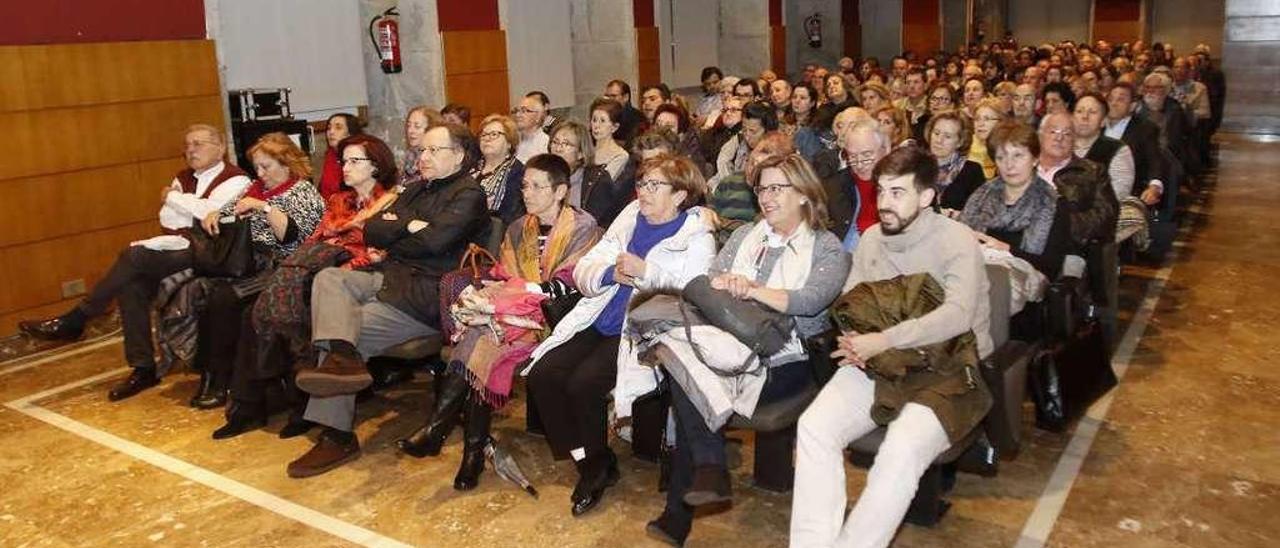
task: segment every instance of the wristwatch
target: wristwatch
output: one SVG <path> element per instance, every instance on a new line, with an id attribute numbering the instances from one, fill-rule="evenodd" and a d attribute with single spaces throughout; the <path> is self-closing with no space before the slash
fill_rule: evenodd
<path id="1" fill-rule="evenodd" d="M 273 209 L 271 205 L 269 204 L 264 204 L 263 208 L 261 210 L 264 215 L 269 214 L 271 213 Z"/>

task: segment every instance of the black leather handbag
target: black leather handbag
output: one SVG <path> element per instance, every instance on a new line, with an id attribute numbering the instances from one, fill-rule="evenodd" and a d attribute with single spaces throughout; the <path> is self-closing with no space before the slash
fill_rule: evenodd
<path id="1" fill-rule="evenodd" d="M 190 241 L 194 273 L 198 276 L 207 277 L 244 278 L 256 273 L 256 265 L 254 257 L 250 219 L 237 218 L 230 222 L 220 222 L 218 235 L 211 235 L 198 226 L 189 231 L 188 237 Z"/>
<path id="2" fill-rule="evenodd" d="M 693 305 L 708 323 L 729 333 L 750 349 L 755 355 L 768 356 L 781 350 L 791 338 L 795 325 L 793 317 L 767 308 L 759 303 L 736 298 L 727 291 L 714 289 L 706 275 L 701 275 L 691 279 L 682 292 L 683 301 Z"/>
<path id="3" fill-rule="evenodd" d="M 578 304 L 582 297 L 580 292 L 574 290 L 567 294 L 543 300 L 540 304 L 541 309 L 548 328 L 554 328 L 559 322 L 564 317 Z"/>

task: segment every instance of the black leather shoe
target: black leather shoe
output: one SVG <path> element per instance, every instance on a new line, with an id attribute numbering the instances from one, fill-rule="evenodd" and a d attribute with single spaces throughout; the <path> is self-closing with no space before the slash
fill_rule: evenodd
<path id="1" fill-rule="evenodd" d="M 189 401 L 189 405 L 194 408 L 206 410 L 221 407 L 226 404 L 226 390 L 216 385 L 213 374 L 202 371 L 200 381 L 197 392 Z"/>
<path id="2" fill-rule="evenodd" d="M 685 524 L 683 528 L 676 524 L 677 520 L 665 512 L 657 518 L 647 523 L 646 528 L 646 532 L 649 537 L 669 545 L 678 547 L 683 545 L 691 527 L 691 523 Z"/>
<path id="3" fill-rule="evenodd" d="M 266 418 L 259 414 L 244 414 L 232 413 L 226 424 L 212 433 L 212 439 L 218 440 L 231 438 L 242 434 L 249 431 L 261 428 L 266 425 Z"/>
<path id="4" fill-rule="evenodd" d="M 46 320 L 24 321 L 18 323 L 20 331 L 34 338 L 47 341 L 73 341 L 78 340 L 82 337 L 84 330 L 83 324 L 76 324 L 61 317 L 57 317 Z"/>
<path id="5" fill-rule="evenodd" d="M 278 436 L 281 439 L 288 439 L 304 435 L 317 425 L 317 424 L 298 416 L 291 415 L 285 426 L 279 431 Z"/>
<path id="6" fill-rule="evenodd" d="M 574 517 L 580 517 L 596 507 L 602 498 L 606 488 L 616 485 L 620 477 L 617 465 L 616 456 L 610 452 L 607 457 L 607 464 L 600 470 L 589 476 L 581 476 L 571 498 L 572 503 L 571 512 Z"/>
<path id="7" fill-rule="evenodd" d="M 148 388 L 155 386 L 159 384 L 159 379 L 156 375 L 154 368 L 139 368 L 135 367 L 129 376 L 123 381 L 111 389 L 108 394 L 109 401 L 119 401 L 133 396 Z"/>

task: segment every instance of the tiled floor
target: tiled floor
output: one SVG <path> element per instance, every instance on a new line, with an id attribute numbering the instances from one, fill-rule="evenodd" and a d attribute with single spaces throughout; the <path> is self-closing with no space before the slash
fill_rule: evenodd
<path id="1" fill-rule="evenodd" d="M 220 412 L 198 412 L 184 406 L 194 387 L 193 375 L 174 375 L 160 387 L 117 405 L 105 401 L 106 379 L 20 405 L 0 406 L 0 546 L 164 545 L 169 546 L 341 546 L 400 542 L 428 546 L 650 546 L 642 527 L 661 510 L 656 467 L 622 455 L 623 481 L 607 495 L 602 509 L 582 519 L 570 518 L 567 501 L 574 475 L 568 464 L 551 462 L 542 440 L 523 433 L 523 404 L 515 402 L 497 419 L 496 430 L 542 493 L 537 501 L 486 471 L 479 489 L 459 494 L 450 487 L 461 449 L 456 434 L 441 457 L 419 460 L 397 456 L 391 442 L 418 426 L 431 390 L 425 379 L 394 390 L 361 407 L 359 432 L 365 452 L 360 461 L 308 481 L 287 479 L 283 465 L 310 447 L 310 439 L 278 440 L 279 419 L 266 429 L 220 443 L 207 437 L 222 422 Z M 1196 215 L 1152 316 L 1048 539 L 1048 546 L 1280 547 L 1280 374 L 1277 369 L 1280 304 L 1272 289 L 1280 269 L 1280 180 L 1280 145 L 1224 138 L 1216 187 Z M 1028 430 L 1026 446 L 1016 460 L 1003 462 L 998 478 L 961 475 L 950 498 L 955 506 L 936 529 L 903 526 L 896 547 L 1014 546 L 1073 435 Z M 728 511 L 698 519 L 690 546 L 784 546 L 791 498 L 750 488 L 751 439 L 734 447 L 736 505 Z M 122 367 L 120 347 L 115 345 L 9 372 L 24 362 L 0 363 L 0 402 L 10 402 Z M 1124 283 L 1126 307 L 1136 310 L 1158 268 L 1131 268 Z M 864 473 L 854 469 L 848 484 L 853 497 L 860 490 Z"/>

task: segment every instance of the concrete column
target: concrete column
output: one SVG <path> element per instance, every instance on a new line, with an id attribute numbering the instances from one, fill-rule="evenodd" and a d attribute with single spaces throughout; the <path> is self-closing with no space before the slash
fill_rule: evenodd
<path id="1" fill-rule="evenodd" d="M 408 111 L 421 103 L 439 109 L 445 103 L 443 53 L 438 23 L 436 0 L 360 0 L 360 14 L 366 38 L 362 40 L 365 75 L 369 97 L 369 121 L 368 132 L 386 141 L 399 157 L 404 148 L 403 121 Z M 403 72 L 395 74 L 385 74 L 380 69 L 378 55 L 366 35 L 369 21 L 393 5 L 398 5 L 400 42 Z"/>
<path id="2" fill-rule="evenodd" d="M 844 37 L 842 29 L 841 4 L 840 0 L 792 0 L 785 3 L 787 35 L 788 67 L 794 75 L 803 71 L 804 66 L 811 63 L 832 68 L 836 67 L 839 59 L 843 56 L 844 44 Z M 809 38 L 803 21 L 816 13 L 821 17 L 822 29 L 822 47 L 814 48 L 809 45 Z"/>
<path id="3" fill-rule="evenodd" d="M 1227 0 L 1224 40 L 1220 63 L 1228 83 L 1223 124 L 1223 131 L 1280 135 L 1280 0 Z"/>
<path id="4" fill-rule="evenodd" d="M 768 0 L 721 0 L 719 10 L 720 21 L 718 46 L 720 67 L 726 75 L 757 77 L 761 71 L 770 67 L 770 34 L 768 12 Z M 838 27 L 838 16 L 836 22 Z"/>
<path id="5" fill-rule="evenodd" d="M 603 95 L 605 83 L 613 79 L 623 79 L 631 85 L 633 103 L 639 99 L 638 78 L 638 66 L 634 22 L 633 5 L 631 0 L 571 0 L 570 7 L 575 104 L 573 115 L 584 121 L 591 101 Z"/>

